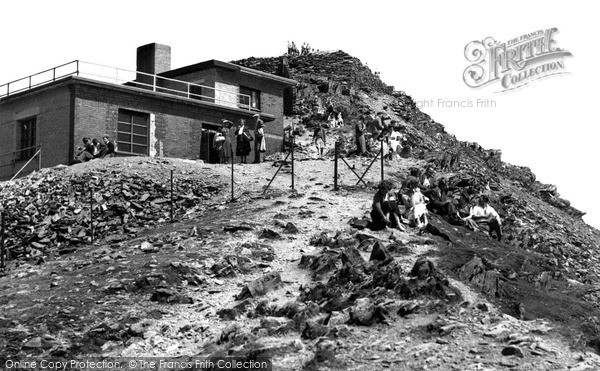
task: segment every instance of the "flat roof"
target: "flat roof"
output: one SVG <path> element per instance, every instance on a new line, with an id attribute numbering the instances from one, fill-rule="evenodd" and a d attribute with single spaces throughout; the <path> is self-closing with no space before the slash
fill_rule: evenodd
<path id="1" fill-rule="evenodd" d="M 195 72 L 213 68 L 217 68 L 234 71 L 281 83 L 285 85 L 294 86 L 298 83 L 295 80 L 275 75 L 261 71 L 238 65 L 213 59 L 199 63 L 182 67 L 164 72 L 157 75 L 169 78 L 173 78 Z"/>
<path id="2" fill-rule="evenodd" d="M 84 84 L 119 91 L 148 96 L 157 99 L 182 103 L 194 106 L 201 106 L 223 112 L 235 113 L 239 115 L 251 117 L 259 112 L 261 119 L 267 122 L 272 121 L 276 118 L 272 114 L 225 105 L 178 96 L 166 93 L 152 91 L 147 89 L 131 86 L 100 81 L 79 76 L 68 76 L 57 80 L 31 89 L 16 93 L 0 99 L 0 104 L 9 102 L 20 98 L 26 96 L 35 94 L 45 90 L 52 89 L 75 83 Z"/>

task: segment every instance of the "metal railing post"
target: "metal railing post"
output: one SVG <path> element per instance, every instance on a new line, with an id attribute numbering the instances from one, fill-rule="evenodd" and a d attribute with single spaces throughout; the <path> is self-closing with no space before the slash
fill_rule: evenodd
<path id="1" fill-rule="evenodd" d="M 31 77 L 33 76 L 29 76 L 29 80 L 28 78 L 29 82 L 29 89 L 31 89 Z"/>
<path id="2" fill-rule="evenodd" d="M 41 170 L 42 166 L 42 153 L 41 149 L 42 149 L 41 145 L 39 146 L 38 163 L 38 170 Z"/>
<path id="3" fill-rule="evenodd" d="M 338 143 L 336 140 L 334 147 L 334 190 L 338 190 Z"/>
<path id="4" fill-rule="evenodd" d="M 153 91 L 156 92 L 156 75 L 153 75 Z"/>
<path id="5" fill-rule="evenodd" d="M 76 75 L 79 76 L 79 60 L 76 60 Z"/>
<path id="6" fill-rule="evenodd" d="M 190 98 L 190 85 L 189 83 L 185 85 L 187 85 L 187 98 Z"/>
<path id="7" fill-rule="evenodd" d="M 35 157 L 39 155 L 40 150 L 41 152 L 41 147 L 26 163 L 26 164 L 22 166 L 20 170 L 10 179 L 10 181 L 14 180 L 21 172 L 24 168 L 28 166 Z M 16 162 L 16 159 L 15 160 Z"/>

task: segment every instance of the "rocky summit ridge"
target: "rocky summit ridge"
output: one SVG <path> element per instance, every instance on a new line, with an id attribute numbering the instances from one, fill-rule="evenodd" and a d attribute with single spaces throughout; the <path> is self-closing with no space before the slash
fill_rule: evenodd
<path id="1" fill-rule="evenodd" d="M 410 96 L 389 86 L 357 59 L 341 51 L 267 58 L 248 58 L 234 63 L 295 79 L 299 85 L 287 91 L 286 122 L 297 127 L 296 190 L 289 190 L 289 163 L 267 192 L 262 192 L 284 157 L 276 154 L 260 165 L 236 165 L 235 203 L 229 199 L 229 166 L 177 159 L 117 158 L 43 170 L 15 181 L 0 183 L 0 196 L 6 217 L 9 259 L 0 279 L 0 361 L 30 356 L 75 357 L 92 354 L 108 357 L 131 356 L 271 358 L 275 370 L 320 369 L 596 369 L 600 367 L 599 306 L 600 271 L 597 264 L 600 232 L 584 223 L 581 212 L 561 198 L 555 186 L 539 183 L 530 169 L 503 163 L 500 150 L 485 149 L 473 142 L 461 142 L 420 109 Z M 328 129 L 326 160 L 333 159 L 333 141 L 341 142 L 341 152 L 354 172 L 366 168 L 372 159 L 353 156 L 353 123 L 367 113 L 380 111 L 402 123 L 408 141 L 399 159 L 385 160 L 385 178 L 401 183 L 411 167 L 432 166 L 457 194 L 489 193 L 492 205 L 504 219 L 502 243 L 431 214 L 432 234 L 420 235 L 416 229 L 372 231 L 355 228 L 368 212 L 379 175 L 378 168 L 366 176 L 367 187 L 357 186 L 350 170 L 341 165 L 339 190 L 332 189 L 332 162 L 317 160 L 310 129 L 321 123 L 329 106 L 343 114 L 345 126 Z M 175 172 L 174 221 L 170 221 L 170 169 Z M 94 242 L 91 238 L 90 204 L 94 214 Z"/>

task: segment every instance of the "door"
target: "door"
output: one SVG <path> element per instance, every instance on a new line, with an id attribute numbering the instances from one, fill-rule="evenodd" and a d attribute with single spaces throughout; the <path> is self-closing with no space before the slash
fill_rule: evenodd
<path id="1" fill-rule="evenodd" d="M 200 159 L 207 163 L 219 163 L 219 156 L 218 152 L 214 150 L 213 146 L 213 142 L 215 134 L 219 131 L 221 126 L 217 125 L 202 123 L 202 129 L 200 145 Z"/>

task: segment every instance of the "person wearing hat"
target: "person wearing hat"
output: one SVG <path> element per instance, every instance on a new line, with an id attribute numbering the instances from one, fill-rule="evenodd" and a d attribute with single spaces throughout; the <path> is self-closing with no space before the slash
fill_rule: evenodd
<path id="1" fill-rule="evenodd" d="M 264 129 L 265 125 L 259 114 L 256 114 L 252 116 L 255 120 L 255 140 L 254 144 L 255 158 L 254 163 L 261 163 L 263 159 L 263 153 L 266 152 L 266 142 L 264 134 Z"/>
<path id="2" fill-rule="evenodd" d="M 250 142 L 254 140 L 254 139 L 249 133 L 245 125 L 245 119 L 240 119 L 239 123 L 239 127 L 236 131 L 236 156 L 240 156 L 240 163 L 245 164 L 247 163 L 247 157 L 251 151 L 251 147 Z"/>
<path id="3" fill-rule="evenodd" d="M 219 155 L 219 159 L 221 164 L 226 164 L 228 163 L 232 153 L 232 148 L 230 134 L 230 129 L 233 124 L 231 121 L 222 118 L 221 123 L 221 128 L 219 133 L 215 135 L 215 150 L 217 150 Z"/>

